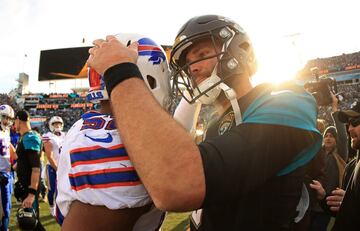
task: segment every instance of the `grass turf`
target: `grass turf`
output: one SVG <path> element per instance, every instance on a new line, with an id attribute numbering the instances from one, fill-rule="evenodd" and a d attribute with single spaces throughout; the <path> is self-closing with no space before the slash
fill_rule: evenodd
<path id="1" fill-rule="evenodd" d="M 188 217 L 189 213 L 168 213 L 163 224 L 161 228 L 162 231 L 184 231 L 188 224 Z M 48 203 L 44 201 L 40 201 L 40 218 L 41 222 L 47 231 L 60 231 L 60 226 L 56 222 L 54 218 L 50 214 L 50 212 Z M 14 231 L 19 230 L 17 226 L 16 219 L 16 212 L 19 207 L 19 205 L 15 203 L 15 199 L 13 196 L 12 201 L 12 207 L 10 221 L 9 230 Z"/>

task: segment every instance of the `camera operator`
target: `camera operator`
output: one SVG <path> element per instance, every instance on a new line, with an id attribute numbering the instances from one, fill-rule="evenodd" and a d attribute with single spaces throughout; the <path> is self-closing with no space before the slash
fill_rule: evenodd
<path id="1" fill-rule="evenodd" d="M 317 67 L 314 67 L 310 69 L 312 73 L 315 78 L 315 81 L 310 81 L 306 83 L 305 82 L 304 88 L 312 94 L 315 98 L 318 106 L 327 106 L 331 104 L 332 104 L 333 100 L 332 99 L 332 93 L 337 95 L 337 85 L 335 79 L 329 77 L 323 76 L 319 76 L 319 71 Z"/>

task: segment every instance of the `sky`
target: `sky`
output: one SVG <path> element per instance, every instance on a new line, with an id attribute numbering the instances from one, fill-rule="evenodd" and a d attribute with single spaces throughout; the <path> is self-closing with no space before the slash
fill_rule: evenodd
<path id="1" fill-rule="evenodd" d="M 358 11 L 360 4 L 359 0 L 343 0 L 339 1 L 325 0 L 225 0 L 218 1 L 210 0 L 183 0 L 179 1 L 165 0 L 152 1 L 146 0 L 130 1 L 108 0 L 95 1 L 89 0 L 0 0 L 0 93 L 7 93 L 18 85 L 16 80 L 21 72 L 29 74 L 29 91 L 34 92 L 70 92 L 72 87 L 88 87 L 87 80 L 76 80 L 58 81 L 49 88 L 49 82 L 37 82 L 38 75 L 40 50 L 45 50 L 71 47 L 90 46 L 93 39 L 102 38 L 109 34 L 124 33 L 135 33 L 145 35 L 151 38 L 159 44 L 172 45 L 179 28 L 189 19 L 195 16 L 207 14 L 215 14 L 222 15 L 234 20 L 246 30 L 253 42 L 259 65 L 259 70 L 254 79 L 254 85 L 264 81 L 277 83 L 294 76 L 297 71 L 303 67 L 307 60 L 317 58 L 327 57 L 360 51 L 360 31 L 358 27 Z"/>

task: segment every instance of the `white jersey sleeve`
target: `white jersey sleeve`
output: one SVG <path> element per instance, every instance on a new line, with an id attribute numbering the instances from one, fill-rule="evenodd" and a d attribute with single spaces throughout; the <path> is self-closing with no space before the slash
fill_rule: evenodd
<path id="1" fill-rule="evenodd" d="M 56 201 L 63 216 L 67 215 L 72 201 L 77 200 L 87 204 L 105 206 L 110 209 L 117 209 L 139 207 L 149 204 L 151 200 L 148 194 L 140 180 L 130 160 L 117 132 L 114 119 L 110 116 L 92 112 L 83 115 L 83 118 L 76 122 L 68 132 L 63 143 L 60 155 L 57 173 L 58 181 L 57 187 L 58 193 Z"/>
<path id="2" fill-rule="evenodd" d="M 7 131 L 0 130 L 0 172 L 9 172 L 10 170 L 10 147 L 11 141 L 9 132 Z"/>
<path id="3" fill-rule="evenodd" d="M 43 143 L 44 142 L 51 142 L 52 146 L 52 148 L 53 156 L 56 162 L 58 163 L 60 155 L 60 148 L 62 147 L 62 143 L 63 143 L 65 137 L 65 133 L 63 132 L 58 136 L 51 132 L 48 132 L 42 136 Z"/>

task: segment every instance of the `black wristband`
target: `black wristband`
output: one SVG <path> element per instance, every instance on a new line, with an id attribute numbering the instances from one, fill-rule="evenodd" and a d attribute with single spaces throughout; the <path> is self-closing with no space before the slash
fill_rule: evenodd
<path id="1" fill-rule="evenodd" d="M 141 73 L 137 65 L 133 63 L 122 63 L 113 66 L 106 70 L 104 74 L 104 80 L 108 94 L 109 98 L 110 96 L 112 91 L 114 87 L 123 81 L 127 79 L 135 77 L 143 80 Z"/>
<path id="2" fill-rule="evenodd" d="M 28 193 L 35 195 L 37 194 L 37 190 L 36 190 L 32 188 L 28 188 Z"/>

